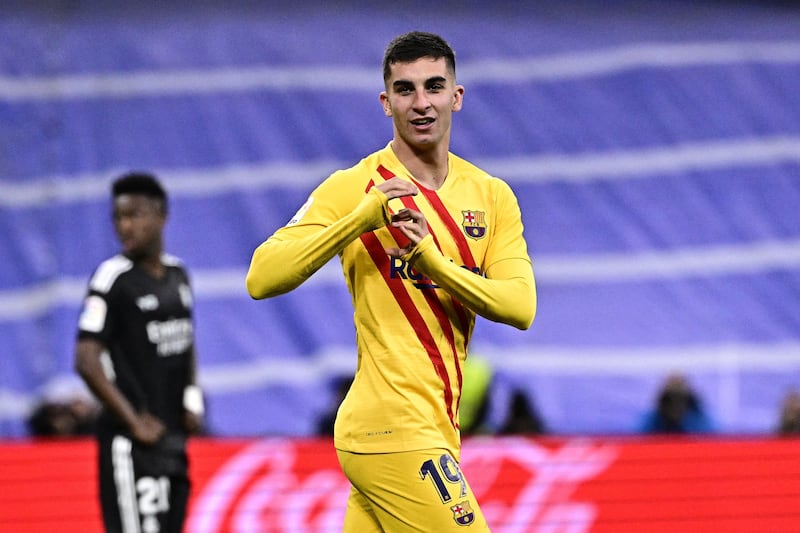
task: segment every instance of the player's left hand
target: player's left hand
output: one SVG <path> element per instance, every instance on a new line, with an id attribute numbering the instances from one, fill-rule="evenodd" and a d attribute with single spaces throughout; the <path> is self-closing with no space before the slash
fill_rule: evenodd
<path id="1" fill-rule="evenodd" d="M 429 234 L 427 222 L 423 213 L 412 209 L 405 208 L 392 215 L 390 223 L 392 226 L 398 228 L 410 241 L 409 245 L 403 248 L 388 248 L 385 250 L 388 255 L 394 257 L 400 257 L 410 252 L 423 238 Z"/>

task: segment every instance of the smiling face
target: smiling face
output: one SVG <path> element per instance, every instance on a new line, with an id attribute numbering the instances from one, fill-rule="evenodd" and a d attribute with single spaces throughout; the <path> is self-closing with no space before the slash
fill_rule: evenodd
<path id="1" fill-rule="evenodd" d="M 162 246 L 162 233 L 165 222 L 165 216 L 163 206 L 159 200 L 140 194 L 122 194 L 114 197 L 113 212 L 113 219 L 114 227 L 124 255 L 134 260 L 160 255 Z"/>
<path id="2" fill-rule="evenodd" d="M 415 152 L 431 150 L 441 146 L 448 150 L 452 117 L 452 113 L 461 109 L 464 89 L 455 83 L 454 73 L 448 69 L 444 58 L 424 57 L 411 62 L 398 62 L 391 65 L 391 75 L 386 81 L 386 90 L 379 95 L 385 114 L 393 119 L 395 142 L 400 142 Z"/>

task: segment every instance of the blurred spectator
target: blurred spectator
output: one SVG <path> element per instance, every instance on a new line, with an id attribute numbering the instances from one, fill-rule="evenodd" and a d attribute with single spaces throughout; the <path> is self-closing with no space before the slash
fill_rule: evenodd
<path id="1" fill-rule="evenodd" d="M 796 390 L 791 390 L 784 399 L 781 411 L 778 429 L 778 433 L 782 435 L 796 434 L 800 434 L 800 391 Z"/>
<path id="2" fill-rule="evenodd" d="M 73 398 L 62 400 L 44 400 L 35 408 L 28 420 L 30 434 L 37 437 L 67 437 L 93 434 L 94 426 L 98 413 L 98 405 L 94 402 L 79 395 Z"/>
<path id="3" fill-rule="evenodd" d="M 680 374 L 672 374 L 665 381 L 658 394 L 656 406 L 645 417 L 641 427 L 641 432 L 654 434 L 665 433 L 705 433 L 712 432 L 712 425 L 701 404 L 699 397 L 691 387 L 686 377 Z"/>
<path id="4" fill-rule="evenodd" d="M 544 425 L 541 418 L 533 404 L 526 394 L 522 391 L 517 389 L 512 394 L 508 415 L 497 433 L 503 435 L 535 435 L 545 433 Z"/>
<path id="5" fill-rule="evenodd" d="M 334 398 L 328 410 L 320 416 L 317 422 L 316 434 L 319 436 L 333 437 L 334 433 L 334 426 L 338 409 L 341 403 L 349 390 L 353 380 L 353 376 L 348 375 L 336 377 L 333 381 Z"/>
<path id="6" fill-rule="evenodd" d="M 489 406 L 490 390 L 494 374 L 492 367 L 484 358 L 474 354 L 469 354 L 462 370 L 462 394 L 459 406 L 459 423 L 461 435 L 465 436 L 492 433 L 486 424 Z"/>

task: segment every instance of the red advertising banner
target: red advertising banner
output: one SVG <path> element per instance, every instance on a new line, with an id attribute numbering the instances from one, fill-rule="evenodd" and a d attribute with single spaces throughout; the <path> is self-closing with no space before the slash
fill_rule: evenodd
<path id="1" fill-rule="evenodd" d="M 473 487 L 494 533 L 541 532 L 691 532 L 791 532 L 800 530 L 800 439 L 741 440 L 737 439 L 579 439 L 477 438 L 465 441 L 461 467 Z M 191 533 L 231 532 L 320 533 L 340 531 L 349 484 L 341 473 L 330 440 L 240 439 L 193 439 L 190 448 L 193 488 L 186 528 Z M 89 440 L 42 442 L 0 444 L 0 531 L 40 532 L 100 532 L 94 443 Z"/>

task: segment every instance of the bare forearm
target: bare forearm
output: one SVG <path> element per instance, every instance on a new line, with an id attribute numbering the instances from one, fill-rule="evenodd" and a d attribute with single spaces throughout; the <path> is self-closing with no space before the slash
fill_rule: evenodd
<path id="1" fill-rule="evenodd" d="M 127 427 L 132 428 L 136 422 L 138 415 L 130 403 L 120 391 L 115 384 L 108 379 L 103 370 L 99 357 L 89 354 L 79 353 L 76 359 L 75 369 L 101 404 L 117 416 Z"/>

